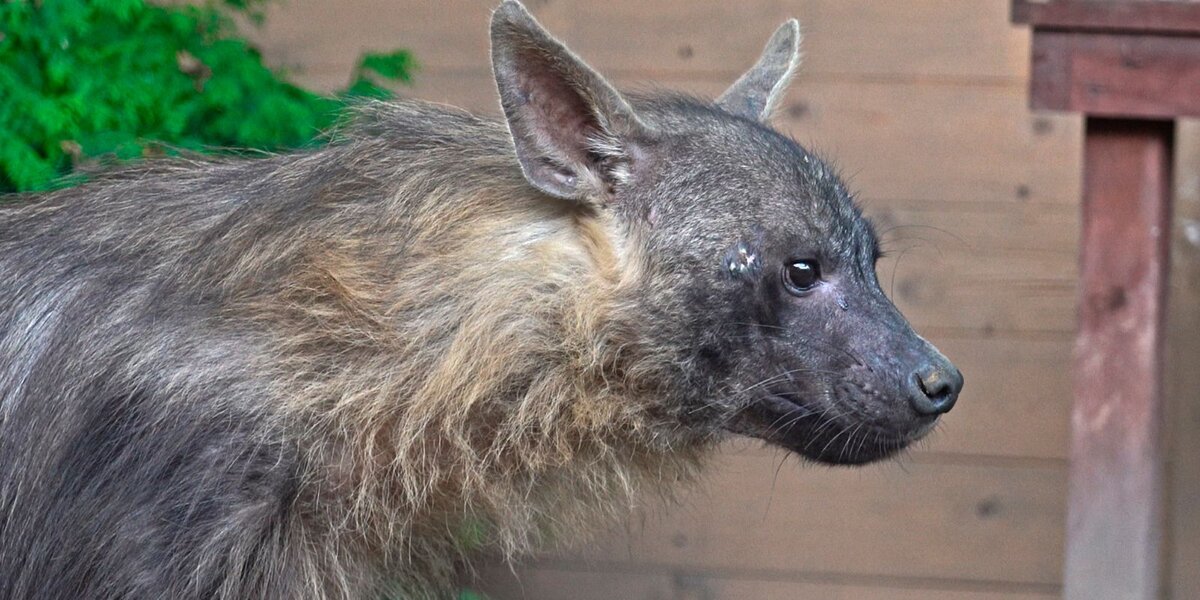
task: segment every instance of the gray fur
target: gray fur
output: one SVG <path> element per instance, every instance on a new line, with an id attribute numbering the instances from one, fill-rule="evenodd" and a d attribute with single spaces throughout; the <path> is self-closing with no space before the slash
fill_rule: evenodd
<path id="1" fill-rule="evenodd" d="M 492 25 L 496 72 L 507 123 L 417 102 L 367 104 L 327 148 L 255 159 L 169 159 L 118 170 L 70 190 L 10 199 L 0 215 L 0 599 L 115 598 L 348 598 L 449 596 L 455 575 L 480 551 L 515 556 L 585 534 L 646 490 L 668 491 L 687 481 L 717 444 L 732 433 L 755 436 L 818 461 L 849 465 L 884 458 L 927 432 L 934 420 L 907 407 L 914 363 L 946 360 L 911 330 L 877 286 L 875 235 L 832 168 L 757 118 L 779 92 L 778 67 L 735 84 L 743 111 L 682 95 L 622 96 L 539 27 L 517 2 L 502 4 Z M 786 292 L 780 275 L 798 258 L 822 261 L 821 285 L 799 296 Z M 554 113 L 585 127 L 560 137 L 543 120 Z M 521 104 L 531 90 L 553 105 L 549 114 Z M 774 66 L 791 37 L 768 49 Z M 577 177 L 569 186 L 554 169 Z"/>
<path id="2" fill-rule="evenodd" d="M 802 38 L 798 21 L 791 19 L 782 25 L 771 37 L 758 61 L 716 100 L 716 104 L 732 114 L 760 121 L 768 121 L 774 109 L 785 94 L 787 85 L 799 66 L 801 58 L 800 47 Z"/>

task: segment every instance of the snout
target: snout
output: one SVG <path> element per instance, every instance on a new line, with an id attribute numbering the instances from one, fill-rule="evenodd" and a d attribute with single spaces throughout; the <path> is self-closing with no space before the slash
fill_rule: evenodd
<path id="1" fill-rule="evenodd" d="M 907 384 L 908 399 L 915 412 L 925 416 L 933 416 L 943 414 L 951 410 L 955 404 L 965 382 L 960 371 L 943 356 L 936 354 L 930 358 L 910 375 Z"/>

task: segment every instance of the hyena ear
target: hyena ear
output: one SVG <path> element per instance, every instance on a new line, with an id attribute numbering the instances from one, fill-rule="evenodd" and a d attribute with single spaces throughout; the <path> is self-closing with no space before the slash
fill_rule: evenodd
<path id="1" fill-rule="evenodd" d="M 651 131 L 638 117 L 628 102 L 601 76 L 545 31 L 518 1 L 509 0 L 502 3 L 493 15 L 490 32 L 492 63 L 502 105 L 522 170 L 530 183 L 547 194 L 566 199 L 604 202 L 616 185 L 628 180 L 640 146 L 649 139 Z"/>
<path id="2" fill-rule="evenodd" d="M 764 122 L 769 120 L 773 109 L 783 97 L 788 83 L 800 63 L 801 55 L 800 49 L 801 35 L 798 21 L 792 18 L 779 27 L 769 40 L 761 56 L 753 67 L 745 73 L 716 100 L 717 105 L 729 113 Z"/>

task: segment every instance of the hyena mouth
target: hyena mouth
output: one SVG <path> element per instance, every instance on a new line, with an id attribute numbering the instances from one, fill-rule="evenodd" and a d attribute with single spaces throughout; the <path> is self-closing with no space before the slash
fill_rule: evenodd
<path id="1" fill-rule="evenodd" d="M 876 419 L 861 415 L 828 395 L 821 404 L 809 404 L 799 400 L 795 394 L 786 392 L 772 392 L 764 395 L 741 412 L 730 430 L 736 433 L 756 438 L 821 463 L 840 465 L 853 465 L 864 464 L 888 458 L 928 434 L 936 426 L 937 418 L 923 419 L 903 427 L 892 427 Z"/>

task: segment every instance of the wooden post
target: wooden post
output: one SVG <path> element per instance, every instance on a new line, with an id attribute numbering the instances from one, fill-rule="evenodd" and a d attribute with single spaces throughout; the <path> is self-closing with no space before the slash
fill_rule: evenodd
<path id="1" fill-rule="evenodd" d="M 1075 354 L 1075 381 L 1064 593 L 1068 600 L 1157 600 L 1162 594 L 1164 466 L 1162 433 L 1164 408 L 1161 379 L 1164 310 L 1171 211 L 1171 175 L 1175 118 L 1200 115 L 1200 3 L 1158 0 L 1013 0 L 1013 21 L 1029 24 L 1033 29 L 1030 98 L 1032 108 L 1081 112 L 1086 122 L 1079 334 Z"/>
<path id="2" fill-rule="evenodd" d="M 1079 328 L 1075 354 L 1076 391 L 1073 409 L 1065 593 L 1066 600 L 1151 600 L 1159 598 L 1163 518 L 1161 417 L 1162 413 L 1161 375 L 1164 307 L 1168 264 L 1174 123 L 1165 121 L 1090 118 L 1086 122 L 1084 193 L 1082 216 Z"/>

